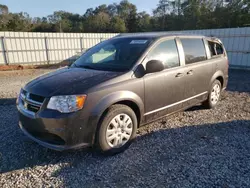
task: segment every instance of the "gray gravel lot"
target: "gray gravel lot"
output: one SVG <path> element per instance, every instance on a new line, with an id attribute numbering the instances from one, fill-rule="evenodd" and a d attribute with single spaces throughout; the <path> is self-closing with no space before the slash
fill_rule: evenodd
<path id="1" fill-rule="evenodd" d="M 25 85 L 28 81 L 35 78 L 40 75 L 41 75 L 54 70 L 48 69 L 25 69 L 27 70 L 15 71 L 0 71 L 0 99 L 2 100 L 0 104 L 6 103 L 7 102 L 8 103 L 12 100 L 3 100 L 6 99 L 16 98 L 19 92 L 21 87 Z"/>
<path id="2" fill-rule="evenodd" d="M 55 152 L 38 145 L 24 136 L 18 128 L 18 120 L 16 107 L 13 103 L 16 95 L 19 91 L 21 86 L 30 79 L 51 70 L 23 70 L 25 71 L 0 72 L 0 187 L 226 187 L 250 187 L 250 72 L 244 71 L 230 71 L 230 82 L 227 90 L 223 95 L 222 100 L 217 108 L 212 110 L 207 110 L 198 106 L 151 124 L 138 130 L 138 137 L 128 150 L 121 154 L 111 157 L 106 157 L 99 155 L 91 149 L 84 149 L 79 151 L 63 152 Z"/>

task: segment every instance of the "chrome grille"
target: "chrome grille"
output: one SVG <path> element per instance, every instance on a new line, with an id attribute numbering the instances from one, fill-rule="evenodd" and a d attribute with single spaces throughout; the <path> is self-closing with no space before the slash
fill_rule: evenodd
<path id="1" fill-rule="evenodd" d="M 43 103 L 45 98 L 41 96 L 29 93 L 27 91 L 23 90 L 22 90 L 20 94 L 20 103 L 24 109 L 35 113 L 39 111 L 41 106 L 42 106 Z"/>

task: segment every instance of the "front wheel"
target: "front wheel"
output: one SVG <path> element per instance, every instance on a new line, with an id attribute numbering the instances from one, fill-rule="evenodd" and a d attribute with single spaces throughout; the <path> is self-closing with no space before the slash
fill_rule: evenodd
<path id="1" fill-rule="evenodd" d="M 212 108 L 216 107 L 220 99 L 221 95 L 221 84 L 219 80 L 215 80 L 212 85 L 210 90 L 209 93 L 208 99 L 203 103 L 205 107 L 212 109 Z"/>
<path id="2" fill-rule="evenodd" d="M 103 152 L 107 154 L 114 154 L 122 152 L 129 147 L 129 146 L 136 135 L 137 123 L 137 119 L 135 114 L 133 110 L 127 106 L 125 105 L 118 104 L 110 107 L 100 123 L 97 132 L 97 138 L 96 143 L 99 149 Z"/>

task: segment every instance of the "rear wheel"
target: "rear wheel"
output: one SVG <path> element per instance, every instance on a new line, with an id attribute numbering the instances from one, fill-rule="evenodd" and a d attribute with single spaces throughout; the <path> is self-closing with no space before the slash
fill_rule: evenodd
<path id="1" fill-rule="evenodd" d="M 220 99 L 221 95 L 221 84 L 219 80 L 215 80 L 212 85 L 209 93 L 208 99 L 203 103 L 205 107 L 210 108 L 210 109 L 215 107 L 215 105 L 216 107 Z"/>
<path id="2" fill-rule="evenodd" d="M 122 152 L 130 146 L 131 142 L 135 137 L 136 135 L 137 123 L 137 119 L 135 114 L 133 110 L 127 106 L 118 104 L 111 106 L 108 110 L 108 111 L 101 121 L 97 133 L 97 141 L 96 143 L 99 149 L 107 154 L 115 154 L 121 152 Z"/>

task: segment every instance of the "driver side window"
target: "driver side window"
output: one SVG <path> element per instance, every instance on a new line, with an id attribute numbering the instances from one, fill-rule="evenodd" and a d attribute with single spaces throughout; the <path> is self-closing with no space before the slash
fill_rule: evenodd
<path id="1" fill-rule="evenodd" d="M 167 40 L 160 43 L 151 51 L 149 52 L 148 56 L 148 60 L 159 60 L 163 62 L 165 69 L 176 67 L 180 66 L 180 63 L 179 56 L 176 43 L 174 39 L 170 39 L 172 40 Z"/>

